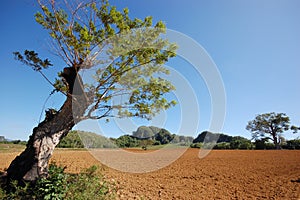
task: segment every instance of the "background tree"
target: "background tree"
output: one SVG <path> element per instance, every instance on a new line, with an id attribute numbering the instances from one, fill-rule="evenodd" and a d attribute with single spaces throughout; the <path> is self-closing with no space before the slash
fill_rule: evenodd
<path id="1" fill-rule="evenodd" d="M 278 113 L 270 112 L 272 113 L 268 113 L 257 115 L 254 120 L 249 121 L 247 127 L 246 125 L 246 129 L 250 131 L 252 133 L 252 137 L 257 140 L 257 139 L 272 140 L 277 150 L 278 149 L 280 148 L 280 138 L 282 133 L 290 129 L 290 120 L 288 116 L 284 113 Z"/>
<path id="2" fill-rule="evenodd" d="M 293 126 L 292 124 L 291 129 L 293 132 L 293 133 L 297 133 L 300 129 L 300 127 L 298 127 L 294 125 Z"/>
<path id="3" fill-rule="evenodd" d="M 123 135 L 116 139 L 116 141 L 115 141 L 117 146 L 121 148 L 137 147 L 139 145 L 139 141 L 135 138 L 129 135 Z"/>
<path id="4" fill-rule="evenodd" d="M 300 139 L 296 139 L 292 140 L 286 141 L 286 144 L 283 146 L 287 149 L 300 149 Z"/>
<path id="5" fill-rule="evenodd" d="M 233 149 L 252 149 L 253 147 L 252 143 L 251 142 L 251 141 L 246 138 L 239 136 L 234 136 L 230 142 L 230 148 Z"/>
<path id="6" fill-rule="evenodd" d="M 168 74 L 168 70 L 163 65 L 171 57 L 175 56 L 176 45 L 169 43 L 166 39 L 162 39 L 160 35 L 165 32 L 165 25 L 160 21 L 152 27 L 152 18 L 147 16 L 144 20 L 129 18 L 129 12 L 127 8 L 122 11 L 117 11 L 116 7 L 110 6 L 107 0 L 88 2 L 84 1 L 75 5 L 71 4 L 64 5 L 65 1 L 50 0 L 44 3 L 38 0 L 41 10 L 35 14 L 35 19 L 49 34 L 53 41 L 55 52 L 66 63 L 67 67 L 61 67 L 56 80 L 52 81 L 45 75 L 44 70 L 53 65 L 49 59 L 43 59 L 34 51 L 26 50 L 22 53 L 18 52 L 14 53 L 16 59 L 29 66 L 42 75 L 54 88 L 53 92 L 59 92 L 65 95 L 65 101 L 58 110 L 51 109 L 47 111 L 45 119 L 34 129 L 25 149 L 20 155 L 13 160 L 7 171 L 8 179 L 27 180 L 34 180 L 42 176 L 47 176 L 48 170 L 48 162 L 56 146 L 78 122 L 88 119 L 98 119 L 112 117 L 139 117 L 149 119 L 161 110 L 175 105 L 175 101 L 168 101 L 164 95 L 175 89 L 171 83 L 160 76 L 160 74 Z M 90 83 L 84 83 L 81 76 L 82 72 L 91 69 L 96 66 L 94 81 Z M 128 101 L 112 102 L 113 97 L 127 96 Z"/>

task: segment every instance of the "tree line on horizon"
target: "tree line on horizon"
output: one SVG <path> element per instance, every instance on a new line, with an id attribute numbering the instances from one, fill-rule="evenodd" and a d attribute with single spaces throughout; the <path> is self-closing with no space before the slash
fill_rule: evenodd
<path id="1" fill-rule="evenodd" d="M 265 138 L 257 138 L 253 141 L 241 136 L 232 136 L 222 133 L 215 133 L 208 131 L 204 131 L 198 134 L 196 138 L 189 136 L 178 135 L 170 133 L 167 129 L 151 126 L 141 126 L 131 134 L 126 134 L 116 138 L 108 138 L 94 133 L 81 131 L 71 131 L 69 135 L 61 141 L 62 142 L 57 146 L 63 148 L 84 148 L 82 147 L 91 148 L 137 148 L 139 147 L 145 149 L 151 146 L 167 145 L 168 144 L 180 146 L 185 146 L 193 148 L 202 148 L 225 149 L 276 149 L 275 143 Z M 283 137 L 280 138 L 280 148 L 285 149 L 300 149 L 300 139 L 287 140 Z"/>
<path id="2" fill-rule="evenodd" d="M 58 144 L 58 148 L 139 148 L 147 149 L 147 147 L 171 144 L 181 146 L 188 146 L 192 148 L 201 148 L 224 149 L 277 149 L 276 145 L 266 138 L 257 138 L 253 141 L 241 136 L 232 136 L 222 133 L 215 133 L 208 131 L 200 132 L 197 137 L 178 135 L 170 133 L 167 129 L 152 126 L 140 126 L 131 135 L 129 134 L 122 135 L 117 138 L 108 138 L 95 133 L 77 130 L 73 130 Z M 283 149 L 300 149 L 300 139 L 287 140 L 281 136 L 279 146 Z M 16 140 L 7 140 L 4 136 L 0 136 L 0 143 L 8 143 L 25 145 L 26 141 Z"/>
<path id="3" fill-rule="evenodd" d="M 252 141 L 244 137 L 238 136 L 232 136 L 221 133 L 213 133 L 209 131 L 203 131 L 195 138 L 188 136 L 183 136 L 170 133 L 168 130 L 152 126 L 149 127 L 145 126 L 141 126 L 131 135 L 127 134 L 116 138 L 108 138 L 95 133 L 76 130 L 71 131 L 57 146 L 59 148 L 140 148 L 147 149 L 147 147 L 154 146 L 165 145 L 169 144 L 194 148 L 230 149 L 276 149 L 275 144 L 264 138 L 262 139 L 256 139 Z M 286 140 L 282 136 L 280 146 L 283 149 L 300 149 L 300 139 Z M 0 143 L 8 143 L 25 145 L 26 141 L 16 140 L 6 140 L 2 135 Z"/>

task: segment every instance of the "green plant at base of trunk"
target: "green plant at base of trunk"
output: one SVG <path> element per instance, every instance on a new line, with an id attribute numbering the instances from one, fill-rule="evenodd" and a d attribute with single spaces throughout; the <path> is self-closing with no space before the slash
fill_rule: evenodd
<path id="1" fill-rule="evenodd" d="M 35 183 L 31 182 L 27 182 L 24 186 L 19 186 L 17 181 L 12 181 L 7 188 L 7 190 L 0 188 L 0 199 L 28 200 L 38 200 L 42 199 L 47 200 L 62 200 L 83 199 L 87 200 L 114 199 L 115 195 L 115 188 L 114 183 L 111 183 L 105 180 L 103 176 L 99 171 L 99 166 L 92 166 L 84 171 L 78 174 L 69 174 L 64 172 L 65 168 L 58 166 L 55 164 L 50 164 L 48 177 L 39 179 Z"/>

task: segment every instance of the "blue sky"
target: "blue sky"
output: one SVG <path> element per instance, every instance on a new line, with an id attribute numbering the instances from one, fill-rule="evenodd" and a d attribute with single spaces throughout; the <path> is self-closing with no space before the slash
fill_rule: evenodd
<path id="1" fill-rule="evenodd" d="M 291 124 L 300 125 L 300 94 L 299 90 L 300 80 L 300 35 L 299 12 L 300 2 L 296 0 L 253 0 L 245 1 L 233 0 L 219 1 L 213 0 L 209 1 L 191 0 L 186 1 L 174 0 L 166 0 L 162 1 L 154 0 L 115 0 L 110 2 L 119 8 L 128 7 L 130 11 L 130 16 L 141 18 L 149 15 L 153 16 L 154 21 L 162 20 L 167 24 L 167 28 L 181 32 L 194 39 L 205 49 L 217 66 L 222 78 L 226 92 L 226 116 L 222 132 L 232 135 L 241 135 L 250 139 L 250 134 L 245 128 L 248 121 L 254 118 L 256 114 L 268 112 L 285 112 L 291 119 Z M 34 13 L 38 10 L 35 1 L 27 0 L 0 1 L 0 36 L 1 51 L 0 55 L 1 63 L 0 72 L 1 76 L 0 121 L 0 135 L 13 139 L 27 139 L 38 122 L 45 101 L 52 89 L 40 76 L 28 67 L 22 65 L 13 59 L 12 52 L 28 49 L 37 51 L 43 57 L 49 57 L 55 66 L 45 72 L 51 78 L 66 65 L 49 51 L 49 39 L 46 32 L 34 21 Z M 211 112 L 210 95 L 204 81 L 199 77 L 195 77 L 191 65 L 182 59 L 177 59 L 168 63 L 188 80 L 196 94 L 201 117 L 196 130 L 185 134 L 194 136 L 204 130 L 208 130 Z M 165 121 L 162 125 L 173 132 L 177 132 L 181 114 L 179 108 L 174 108 L 166 113 L 161 119 Z M 101 131 L 106 136 L 115 137 L 123 133 L 119 125 L 126 122 L 100 123 Z M 48 100 L 46 107 L 60 107 L 62 96 L 57 95 Z M 135 125 L 143 125 L 160 124 L 160 122 L 147 122 L 134 120 Z M 98 124 L 91 126 L 86 130 L 100 130 Z M 287 138 L 294 138 L 300 135 L 286 133 Z M 191 118 L 188 123 L 197 123 Z"/>

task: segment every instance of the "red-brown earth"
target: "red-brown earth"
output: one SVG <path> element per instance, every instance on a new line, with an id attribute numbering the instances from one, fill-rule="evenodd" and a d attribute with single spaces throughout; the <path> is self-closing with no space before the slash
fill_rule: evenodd
<path id="1" fill-rule="evenodd" d="M 117 199 L 202 199 L 206 200 L 217 199 L 251 199 L 300 200 L 300 151 L 294 150 L 282 150 L 278 151 L 274 150 L 261 151 L 255 150 L 216 150 L 212 151 L 205 157 L 201 159 L 198 156 L 199 150 L 195 149 L 189 149 L 178 159 L 170 165 L 166 167 L 153 172 L 140 174 L 121 172 L 103 165 L 92 156 L 88 151 L 75 150 L 55 150 L 52 160 L 61 165 L 66 166 L 68 172 L 76 173 L 93 165 L 98 165 L 102 166 L 104 175 L 108 180 L 116 183 L 117 189 Z M 8 167 L 10 162 L 19 152 L 0 152 L 0 172 Z M 136 152 L 141 152 L 138 150 L 130 150 Z"/>

